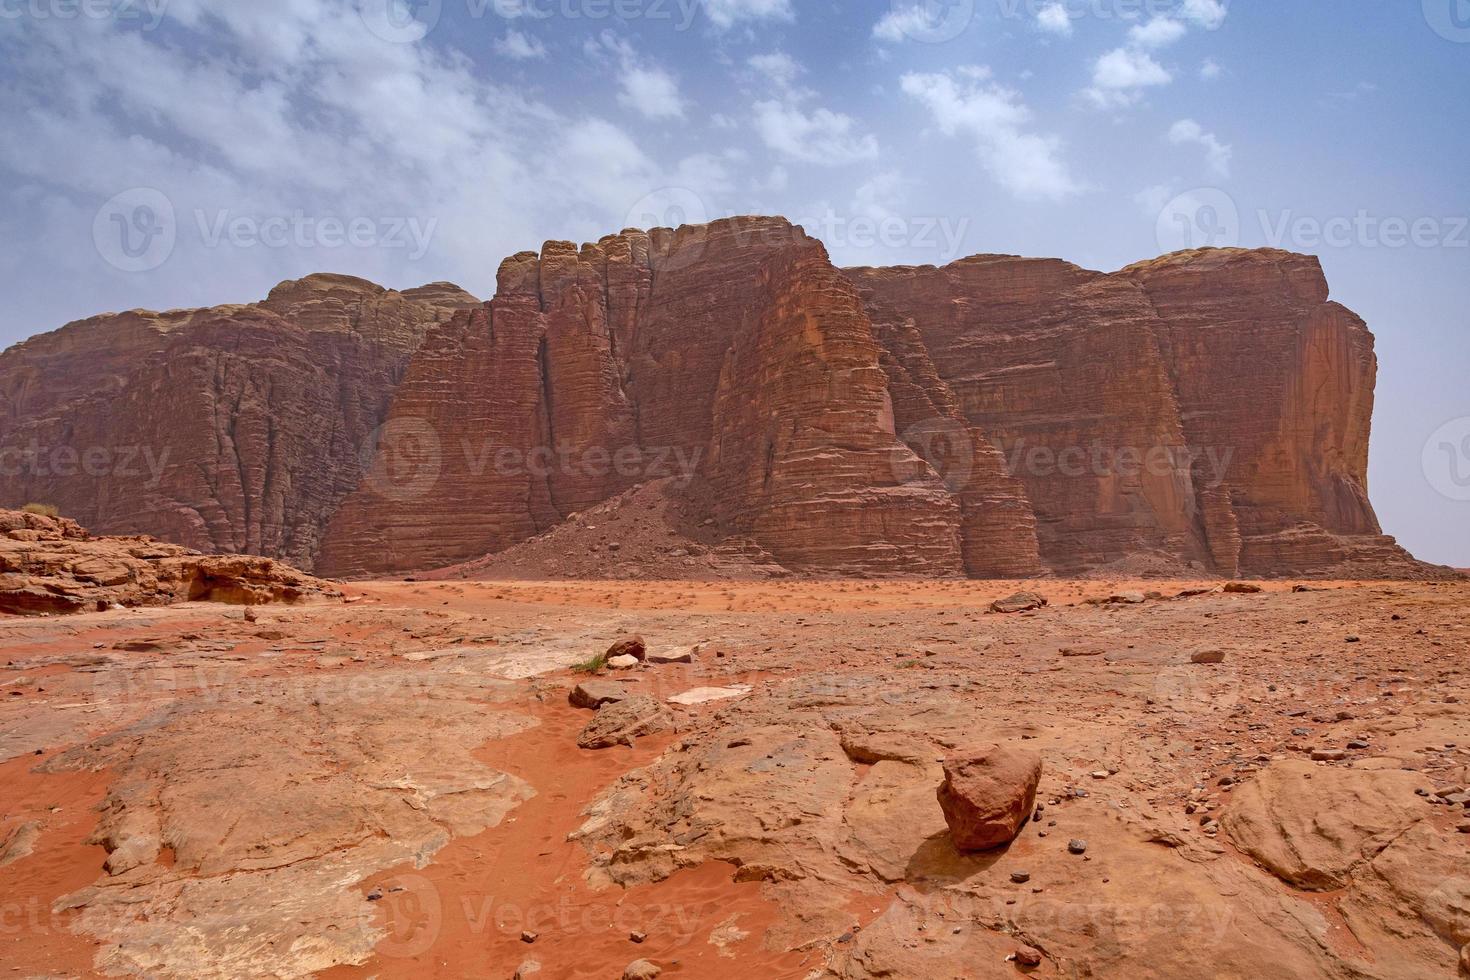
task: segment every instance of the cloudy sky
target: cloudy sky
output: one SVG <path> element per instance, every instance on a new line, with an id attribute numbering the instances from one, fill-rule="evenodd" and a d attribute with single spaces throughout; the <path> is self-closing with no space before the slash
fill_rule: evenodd
<path id="1" fill-rule="evenodd" d="M 1378 335 L 1381 369 L 1370 488 L 1386 527 L 1423 557 L 1470 566 L 1470 86 L 1470 1 L 1449 0 L 562 0 L 0 0 L 0 230 L 4 344 L 99 311 L 256 300 L 278 281 L 322 270 L 349 272 L 400 288 L 446 278 L 488 298 L 499 258 L 553 238 L 591 240 L 618 229 L 757 212 L 786 214 L 826 242 L 839 264 L 938 263 L 980 251 L 1058 256 L 1105 271 L 1182 246 L 1271 245 L 1320 254 L 1336 298 L 1363 314 Z"/>

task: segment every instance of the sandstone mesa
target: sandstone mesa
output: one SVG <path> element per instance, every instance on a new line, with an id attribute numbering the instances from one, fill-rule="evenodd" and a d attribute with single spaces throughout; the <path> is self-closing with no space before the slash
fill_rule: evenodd
<path id="1" fill-rule="evenodd" d="M 780 218 L 744 217 L 676 229 L 628 230 L 579 248 L 563 241 L 504 260 L 488 304 L 444 283 L 397 293 L 348 276 L 320 275 L 281 284 L 261 304 L 98 316 L 34 338 L 0 355 L 0 503 L 49 502 L 98 533 L 146 533 L 206 552 L 274 556 L 321 575 L 361 577 L 488 563 L 510 548 L 523 566 L 544 536 L 651 484 L 663 485 L 676 515 L 666 545 L 569 537 L 556 552 L 576 556 L 599 544 L 593 569 L 540 560 L 544 575 L 704 577 L 787 574 L 1013 577 L 1120 573 L 1322 577 L 1437 577 L 1382 534 L 1366 491 L 1366 465 L 1376 369 L 1372 337 L 1362 320 L 1332 300 L 1316 259 L 1280 251 L 1224 249 L 1177 253 L 1103 275 L 1058 260 L 976 255 L 941 268 L 836 269 L 820 243 Z"/>

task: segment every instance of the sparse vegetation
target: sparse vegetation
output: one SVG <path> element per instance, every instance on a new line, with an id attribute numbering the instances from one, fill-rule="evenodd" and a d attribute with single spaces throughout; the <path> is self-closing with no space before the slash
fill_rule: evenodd
<path id="1" fill-rule="evenodd" d="M 591 675 L 599 674 L 606 669 L 607 661 L 606 654 L 598 654 L 598 655 L 582 663 L 578 664 L 571 668 L 573 672 Z"/>
<path id="2" fill-rule="evenodd" d="M 58 507 L 50 504 L 32 503 L 28 503 L 21 508 L 23 512 L 51 518 L 56 518 L 60 516 L 60 512 Z"/>

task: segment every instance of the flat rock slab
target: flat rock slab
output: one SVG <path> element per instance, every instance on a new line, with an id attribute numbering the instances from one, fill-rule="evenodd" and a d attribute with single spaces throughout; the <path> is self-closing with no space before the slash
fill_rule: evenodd
<path id="1" fill-rule="evenodd" d="M 1268 870 L 1289 883 L 1309 891 L 1344 888 L 1354 867 L 1372 858 L 1399 835 L 1429 814 L 1415 792 L 1423 777 L 1402 770 L 1366 770 L 1319 766 L 1295 759 L 1273 765 L 1236 790 L 1221 822 L 1236 844 Z"/>
<path id="2" fill-rule="evenodd" d="M 746 697 L 751 693 L 753 688 L 743 685 L 722 688 L 714 687 L 703 687 L 694 689 L 669 698 L 669 703 L 687 706 Z"/>
<path id="3" fill-rule="evenodd" d="M 582 749 L 602 749 L 620 745 L 631 746 L 635 739 L 669 730 L 674 724 L 673 712 L 654 698 L 644 695 L 636 695 L 620 701 L 604 705 L 579 736 L 577 744 Z"/>

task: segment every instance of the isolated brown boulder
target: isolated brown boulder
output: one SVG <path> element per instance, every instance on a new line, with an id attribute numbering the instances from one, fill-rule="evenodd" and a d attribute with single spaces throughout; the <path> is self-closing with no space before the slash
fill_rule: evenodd
<path id="1" fill-rule="evenodd" d="M 980 851 L 1002 846 L 1014 840 L 1033 813 L 1043 760 L 1035 752 L 1002 745 L 990 745 L 976 748 L 944 760 L 944 780 L 936 794 L 956 846 L 960 851 Z"/>
<path id="2" fill-rule="evenodd" d="M 1001 614 L 1012 614 L 1041 608 L 1048 605 L 1048 599 L 1037 594 L 1028 592 L 1021 592 L 1006 598 L 993 602 L 990 607 L 991 612 Z"/>
<path id="3" fill-rule="evenodd" d="M 610 647 L 605 656 L 609 662 L 618 657 L 628 656 L 640 661 L 644 661 L 646 654 L 646 644 L 642 636 L 634 635 L 627 637 L 621 638 Z"/>

